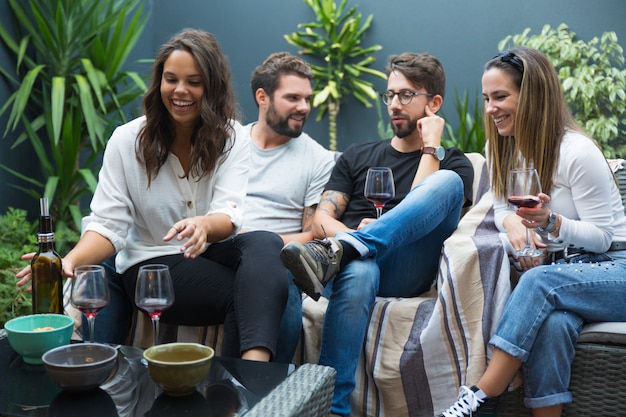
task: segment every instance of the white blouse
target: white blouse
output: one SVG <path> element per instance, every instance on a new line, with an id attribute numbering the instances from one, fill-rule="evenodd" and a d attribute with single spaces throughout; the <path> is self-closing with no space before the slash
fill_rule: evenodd
<path id="1" fill-rule="evenodd" d="M 550 209 L 556 213 L 561 214 L 563 219 L 558 238 L 554 240 L 547 239 L 547 233 L 540 234 L 550 251 L 560 250 L 567 246 L 600 253 L 607 251 L 612 241 L 626 241 L 626 221 L 620 195 L 610 168 L 601 151 L 590 139 L 577 132 L 567 131 L 563 138 L 560 149 L 559 162 L 551 195 Z M 508 215 L 515 211 L 507 205 L 506 200 L 501 199 L 494 202 L 495 218 L 496 225 L 501 231 L 505 231 L 501 221 Z"/>
<path id="2" fill-rule="evenodd" d="M 174 223 L 188 217 L 218 213 L 223 213 L 230 217 L 234 226 L 233 236 L 241 227 L 243 207 L 247 185 L 249 149 L 242 140 L 235 140 L 240 133 L 241 125 L 234 121 L 235 133 L 226 144 L 232 147 L 226 157 L 219 160 L 213 173 L 202 178 L 183 178 L 184 171 L 177 157 L 171 153 L 148 188 L 148 180 L 144 165 L 137 160 L 135 150 L 138 132 L 145 122 L 145 117 L 140 117 L 116 129 L 107 144 L 97 187 L 90 206 L 92 212 L 82 220 L 83 232 L 94 231 L 109 239 L 117 251 L 116 268 L 121 273 L 139 262 L 156 257 L 180 253 L 181 242 L 173 239 L 168 242 L 162 240 Z"/>

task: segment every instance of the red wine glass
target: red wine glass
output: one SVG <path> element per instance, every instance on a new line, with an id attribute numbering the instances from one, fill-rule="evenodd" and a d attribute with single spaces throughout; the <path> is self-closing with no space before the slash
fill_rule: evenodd
<path id="1" fill-rule="evenodd" d="M 509 175 L 508 190 L 508 202 L 517 207 L 523 207 L 532 208 L 541 203 L 537 195 L 541 192 L 541 187 L 537 171 L 534 168 L 512 169 Z M 517 252 L 517 256 L 526 257 L 534 257 L 542 255 L 542 251 L 530 245 L 529 230 L 530 229 L 526 228 L 526 240 L 525 247 Z"/>
<path id="2" fill-rule="evenodd" d="M 83 313 L 87 319 L 89 327 L 89 339 L 90 343 L 94 343 L 94 324 L 97 313 L 109 303 L 110 295 L 105 273 L 104 267 L 100 265 L 84 265 L 76 268 L 74 272 L 74 276 L 71 286 L 71 301 L 72 305 Z"/>
<path id="3" fill-rule="evenodd" d="M 158 339 L 159 323 L 162 312 L 172 306 L 174 302 L 174 291 L 168 265 L 156 264 L 148 264 L 140 267 L 136 284 L 135 301 L 137 307 L 146 312 L 150 317 L 153 325 L 154 345 L 158 345 Z"/>
<path id="4" fill-rule="evenodd" d="M 395 196 L 395 188 L 392 170 L 387 167 L 370 167 L 367 172 L 364 190 L 364 194 L 365 198 L 373 203 L 376 209 L 376 215 L 378 219 L 381 216 L 384 205 Z"/>

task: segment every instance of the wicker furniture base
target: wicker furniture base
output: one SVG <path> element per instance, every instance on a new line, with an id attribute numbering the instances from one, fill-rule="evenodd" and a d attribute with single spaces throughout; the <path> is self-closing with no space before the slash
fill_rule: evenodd
<path id="1" fill-rule="evenodd" d="M 573 398 L 573 402 L 564 406 L 562 417 L 599 416 L 607 416 L 622 417 L 626 416 L 626 397 L 623 390 L 626 385 L 626 346 L 589 343 L 579 343 L 576 347 L 576 355 L 573 365 L 570 388 Z M 504 394 L 500 399 L 498 407 L 498 416 L 505 417 L 524 417 L 531 416 L 530 410 L 523 405 L 523 386 L 515 391 Z"/>
<path id="2" fill-rule="evenodd" d="M 321 417 L 330 415 L 330 408 L 334 390 L 335 370 L 331 367 L 309 364 L 303 364 L 291 375 L 266 396 L 247 413 L 245 417 Z"/>

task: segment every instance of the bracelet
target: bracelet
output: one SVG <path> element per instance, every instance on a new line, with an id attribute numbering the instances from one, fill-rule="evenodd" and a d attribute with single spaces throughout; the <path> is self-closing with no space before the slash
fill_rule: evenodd
<path id="1" fill-rule="evenodd" d="M 551 210 L 549 216 L 549 221 L 548 225 L 544 228 L 545 227 L 538 227 L 538 229 L 542 232 L 546 232 L 550 233 L 552 232 L 554 228 L 556 223 L 557 217 Z"/>

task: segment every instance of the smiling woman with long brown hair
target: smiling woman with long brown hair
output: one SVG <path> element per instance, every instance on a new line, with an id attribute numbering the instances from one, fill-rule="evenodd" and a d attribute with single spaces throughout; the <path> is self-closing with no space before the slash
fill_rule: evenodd
<path id="1" fill-rule="evenodd" d="M 508 300 L 499 324 L 490 341 L 494 351 L 484 375 L 471 387 L 462 387 L 457 401 L 442 416 L 468 416 L 487 411 L 493 399 L 503 393 L 519 368 L 524 368 L 525 404 L 535 416 L 560 416 L 564 404 L 573 401 L 568 389 L 576 341 L 584 323 L 603 321 L 626 321 L 626 219 L 619 191 L 611 170 L 599 147 L 576 123 L 566 105 L 556 71 L 544 54 L 534 49 L 519 47 L 500 53 L 486 64 L 482 79 L 488 151 L 487 155 L 495 201 L 494 205 L 496 226 L 505 234 L 514 250 L 524 246 L 526 229 L 533 229 L 531 245 L 548 250 L 548 265 L 539 265 L 540 257 L 519 257 L 520 264 L 525 271 Z M 540 202 L 536 207 L 515 209 L 506 204 L 508 172 L 519 167 L 536 168 L 544 191 L 538 195 Z"/>
<path id="2" fill-rule="evenodd" d="M 275 352 L 281 318 L 287 298 L 287 272 L 278 259 L 283 240 L 276 234 L 262 231 L 239 234 L 247 182 L 249 149 L 245 141 L 237 139 L 236 105 L 227 62 L 213 34 L 199 30 L 187 29 L 177 34 L 161 47 L 156 56 L 151 84 L 143 100 L 144 116 L 117 128 L 108 142 L 98 183 L 91 205 L 91 214 L 83 219 L 83 236 L 63 260 L 64 275 L 71 278 L 75 266 L 100 263 L 115 253 L 115 265 L 127 299 L 113 301 L 102 313 L 120 311 L 133 299 L 138 270 L 142 265 L 158 263 L 169 266 L 175 290 L 175 304 L 163 313 L 162 321 L 185 325 L 201 325 L 226 324 L 222 355 L 268 361 Z M 21 286 L 30 280 L 30 267 L 17 274 Z"/>

